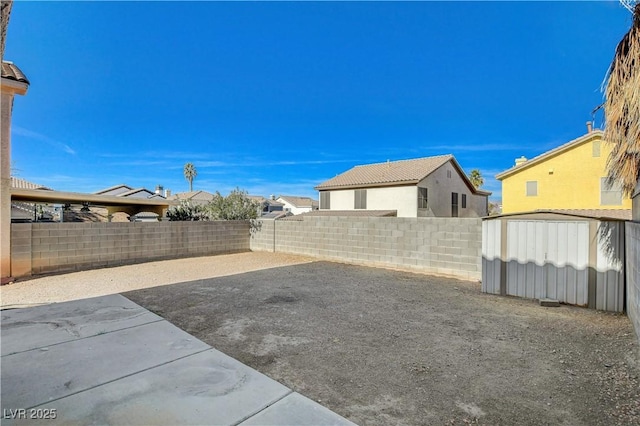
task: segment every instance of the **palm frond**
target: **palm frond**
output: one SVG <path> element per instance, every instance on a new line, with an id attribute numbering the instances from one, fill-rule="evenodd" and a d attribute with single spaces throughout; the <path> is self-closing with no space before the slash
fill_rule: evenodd
<path id="1" fill-rule="evenodd" d="M 631 195 L 640 177 L 640 30 L 640 2 L 634 6 L 633 22 L 630 29 L 617 46 L 607 77 L 604 108 L 606 125 L 603 138 L 612 144 L 612 150 L 607 162 L 607 172 L 610 183 L 618 183 L 626 195 Z"/>

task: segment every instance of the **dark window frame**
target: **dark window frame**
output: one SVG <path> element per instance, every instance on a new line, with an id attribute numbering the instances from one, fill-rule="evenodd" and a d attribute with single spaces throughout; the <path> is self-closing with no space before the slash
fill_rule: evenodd
<path id="1" fill-rule="evenodd" d="M 458 207 L 458 193 L 452 191 L 451 196 L 451 217 L 457 217 L 459 216 Z"/>
<path id="2" fill-rule="evenodd" d="M 363 210 L 367 208 L 367 190 L 365 189 L 358 189 L 354 190 L 354 209 L 361 210 Z"/>
<path id="3" fill-rule="evenodd" d="M 418 187 L 418 208 L 421 209 L 428 209 L 428 188 L 426 188 Z M 423 194 L 422 190 L 423 192 L 424 190 L 424 196 Z"/>
<path id="4" fill-rule="evenodd" d="M 330 191 L 324 191 L 320 192 L 320 209 L 329 210 L 330 208 Z"/>

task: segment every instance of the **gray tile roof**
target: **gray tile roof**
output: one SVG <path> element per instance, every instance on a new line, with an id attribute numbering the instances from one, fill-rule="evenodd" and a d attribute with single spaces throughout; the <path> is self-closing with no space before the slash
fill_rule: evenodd
<path id="1" fill-rule="evenodd" d="M 11 62 L 7 61 L 3 61 L 1 71 L 1 77 L 29 84 L 31 84 L 25 75 L 16 65 Z"/>
<path id="2" fill-rule="evenodd" d="M 454 158 L 451 154 L 438 156 L 365 165 L 357 166 L 333 178 L 326 181 L 315 187 L 318 190 L 347 188 L 368 187 L 380 185 L 388 186 L 395 184 L 416 184 L 447 162 Z"/>
<path id="3" fill-rule="evenodd" d="M 30 182 L 26 180 L 12 176 L 11 179 L 11 186 L 12 188 L 21 189 L 34 189 L 51 190 L 51 188 L 45 187 L 45 186 Z"/>
<path id="4" fill-rule="evenodd" d="M 317 206 L 318 202 L 310 197 L 306 197 L 290 196 L 280 195 L 279 197 L 292 205 L 296 207 L 310 207 Z"/>

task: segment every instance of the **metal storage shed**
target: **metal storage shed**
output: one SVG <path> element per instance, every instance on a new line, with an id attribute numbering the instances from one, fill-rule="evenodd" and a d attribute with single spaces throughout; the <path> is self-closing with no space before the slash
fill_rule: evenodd
<path id="1" fill-rule="evenodd" d="M 618 217 L 606 217 L 606 213 L 591 212 L 569 213 L 554 211 L 537 211 L 526 213 L 518 213 L 485 218 L 482 225 L 483 238 L 482 247 L 482 292 L 536 299 L 554 299 L 563 303 L 616 312 L 625 312 L 624 235 L 625 220 Z"/>

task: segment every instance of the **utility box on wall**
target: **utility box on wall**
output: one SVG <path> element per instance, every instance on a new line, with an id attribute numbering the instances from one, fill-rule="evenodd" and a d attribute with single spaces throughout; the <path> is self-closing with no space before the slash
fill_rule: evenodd
<path id="1" fill-rule="evenodd" d="M 482 291 L 486 293 L 515 296 L 533 299 L 553 299 L 563 303 L 614 312 L 625 312 L 624 235 L 625 220 L 552 212 L 533 212 L 492 217 L 483 220 L 482 275 Z"/>

